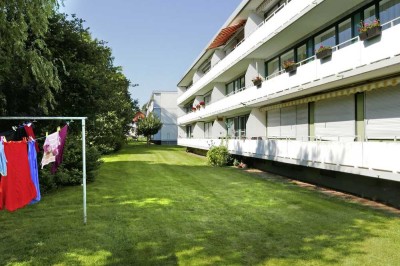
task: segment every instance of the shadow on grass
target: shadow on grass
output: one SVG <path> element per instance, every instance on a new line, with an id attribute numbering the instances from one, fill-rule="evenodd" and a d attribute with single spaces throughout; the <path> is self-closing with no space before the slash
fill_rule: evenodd
<path id="1" fill-rule="evenodd" d="M 88 188 L 88 226 L 80 225 L 80 200 L 71 197 L 81 195 L 79 190 L 68 189 L 50 197 L 42 203 L 11 214 L 0 215 L 0 265 L 25 262 L 34 265 L 64 264 L 69 265 L 240 265 L 262 264 L 276 260 L 291 263 L 341 264 L 345 258 L 364 255 L 363 242 L 372 237 L 379 237 L 380 232 L 388 231 L 388 222 L 395 217 L 299 188 L 292 185 L 259 178 L 231 168 L 211 168 L 204 165 L 188 166 L 141 161 L 140 166 L 134 166 L 131 161 L 108 162 L 103 166 L 99 180 Z"/>

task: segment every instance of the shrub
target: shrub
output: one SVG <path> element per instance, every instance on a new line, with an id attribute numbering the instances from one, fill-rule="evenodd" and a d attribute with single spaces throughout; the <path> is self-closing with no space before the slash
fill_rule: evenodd
<path id="1" fill-rule="evenodd" d="M 230 155 L 228 151 L 227 147 L 223 146 L 214 146 L 210 148 L 210 149 L 207 153 L 207 155 L 208 163 L 213 166 L 226 166 L 230 158 Z"/>

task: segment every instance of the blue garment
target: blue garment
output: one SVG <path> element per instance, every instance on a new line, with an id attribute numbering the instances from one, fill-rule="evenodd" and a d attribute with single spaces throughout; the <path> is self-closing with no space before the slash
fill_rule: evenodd
<path id="1" fill-rule="evenodd" d="M 33 204 L 37 202 L 41 199 L 39 182 L 38 173 L 37 154 L 35 146 L 35 141 L 29 141 L 28 144 L 28 159 L 30 168 L 31 178 L 34 185 L 36 189 L 37 195 L 29 204 Z"/>
<path id="2" fill-rule="evenodd" d="M 7 162 L 4 150 L 4 146 L 2 141 L 0 141 L 0 175 L 5 176 L 7 175 Z"/>

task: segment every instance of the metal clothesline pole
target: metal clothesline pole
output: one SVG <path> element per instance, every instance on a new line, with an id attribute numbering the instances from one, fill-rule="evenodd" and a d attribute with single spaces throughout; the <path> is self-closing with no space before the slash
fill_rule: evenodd
<path id="1" fill-rule="evenodd" d="M 81 120 L 82 128 L 82 147 L 83 179 L 82 185 L 83 187 L 83 222 L 85 226 L 87 223 L 87 217 L 86 196 L 86 151 L 85 124 L 87 117 L 13 117 L 9 116 L 11 117 L 0 117 L 0 120 Z"/>

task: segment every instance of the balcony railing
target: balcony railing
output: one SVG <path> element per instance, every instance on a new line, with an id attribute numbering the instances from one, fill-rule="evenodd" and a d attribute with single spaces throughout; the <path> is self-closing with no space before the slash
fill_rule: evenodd
<path id="1" fill-rule="evenodd" d="M 362 142 L 340 141 L 319 141 L 277 140 L 270 139 L 264 140 L 237 140 L 231 139 L 227 141 L 223 140 L 224 146 L 226 144 L 230 153 L 240 155 L 257 158 L 279 161 L 293 164 L 311 166 L 320 168 L 366 175 L 373 176 L 379 178 L 388 178 L 400 181 L 400 165 L 397 160 L 400 156 L 400 142 Z M 221 145 L 222 139 L 178 139 L 178 145 L 208 150 L 211 145 Z"/>

